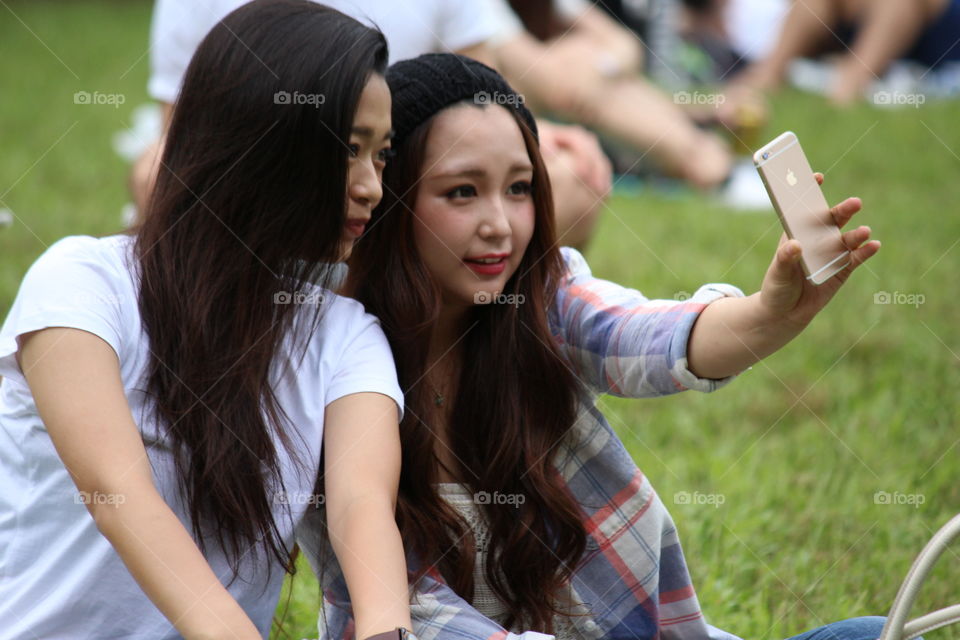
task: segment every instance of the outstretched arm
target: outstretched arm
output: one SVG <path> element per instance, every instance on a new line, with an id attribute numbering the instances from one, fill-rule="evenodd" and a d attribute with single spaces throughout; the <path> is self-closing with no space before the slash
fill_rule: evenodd
<path id="1" fill-rule="evenodd" d="M 799 242 L 782 236 L 775 256 L 765 276 L 759 292 L 745 298 L 717 300 L 701 313 L 692 330 L 688 347 L 688 363 L 691 371 L 700 377 L 721 378 L 735 374 L 783 347 L 801 332 L 834 296 L 853 271 L 880 249 L 880 241 L 870 241 L 871 228 L 861 226 L 842 234 L 843 242 L 851 252 L 850 264 L 839 273 L 820 285 L 811 284 L 805 277 L 799 262 L 802 251 Z M 862 207 L 859 198 L 848 198 L 831 209 L 832 216 L 841 229 Z M 818 182 L 822 184 L 823 174 L 816 174 Z"/>

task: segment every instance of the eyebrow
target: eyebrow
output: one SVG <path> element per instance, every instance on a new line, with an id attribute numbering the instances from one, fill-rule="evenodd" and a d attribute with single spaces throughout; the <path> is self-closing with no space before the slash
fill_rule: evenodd
<path id="1" fill-rule="evenodd" d="M 429 177 L 432 178 L 451 178 L 456 177 L 481 178 L 487 176 L 487 171 L 479 167 L 465 167 L 461 169 L 455 169 L 443 172 L 439 172 Z M 509 168 L 509 174 L 531 171 L 533 170 L 532 164 L 526 163 L 516 163 Z"/>
<path id="2" fill-rule="evenodd" d="M 374 135 L 374 131 L 371 127 L 361 126 L 354 126 L 350 129 L 352 134 L 367 138 L 372 138 Z M 384 135 L 383 139 L 384 141 L 392 139 L 396 132 L 392 129 Z"/>

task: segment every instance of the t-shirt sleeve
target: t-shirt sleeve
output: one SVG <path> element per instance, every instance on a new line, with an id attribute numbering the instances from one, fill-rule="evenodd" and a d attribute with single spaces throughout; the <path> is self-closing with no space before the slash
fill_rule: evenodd
<path id="1" fill-rule="evenodd" d="M 330 336 L 327 340 L 337 340 L 340 345 L 340 357 L 326 389 L 325 406 L 340 398 L 356 393 L 375 392 L 391 397 L 397 403 L 399 419 L 403 416 L 404 398 L 398 382 L 392 351 L 376 317 L 363 311 L 362 305 L 356 302 L 339 299 L 336 306 L 348 307 L 342 318 L 342 340 L 336 335 Z M 337 313 L 345 310 L 333 308 L 328 312 Z"/>
<path id="2" fill-rule="evenodd" d="M 483 43 L 492 38 L 495 34 L 497 26 L 495 19 L 487 7 L 485 2 L 464 2 L 460 0 L 441 0 L 441 9 L 437 37 L 440 41 L 442 51 L 457 51 Z"/>
<path id="3" fill-rule="evenodd" d="M 591 3 L 586 0 L 558 0 L 555 4 L 556 9 L 561 16 L 569 20 L 575 20 L 585 11 L 590 8 Z"/>
<path id="4" fill-rule="evenodd" d="M 137 300 L 130 300 L 121 285 L 118 266 L 105 260 L 98 239 L 78 236 L 65 238 L 52 245 L 37 259 L 24 276 L 19 291 L 0 331 L 0 376 L 23 381 L 22 373 L 16 359 L 19 336 L 49 327 L 63 327 L 83 330 L 98 336 L 109 344 L 120 358 L 123 352 L 121 312 L 128 305 L 137 305 Z"/>
<path id="5" fill-rule="evenodd" d="M 501 45 L 524 32 L 524 26 L 506 0 L 481 0 L 477 3 L 483 10 L 487 19 L 491 20 L 494 26 L 494 33 L 490 40 L 492 46 L 497 47 Z"/>

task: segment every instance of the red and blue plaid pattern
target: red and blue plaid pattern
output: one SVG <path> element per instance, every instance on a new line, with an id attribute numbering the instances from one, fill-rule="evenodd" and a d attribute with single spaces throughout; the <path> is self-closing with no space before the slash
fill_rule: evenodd
<path id="1" fill-rule="evenodd" d="M 694 322 L 706 305 L 720 297 L 744 295 L 731 285 L 705 285 L 686 301 L 646 299 L 640 292 L 595 278 L 580 253 L 564 248 L 568 273 L 549 316 L 553 334 L 583 387 L 580 415 L 559 449 L 554 462 L 559 477 L 581 506 L 588 537 L 587 550 L 571 581 L 573 596 L 582 604 L 572 622 L 582 637 L 609 640 L 679 640 L 732 639 L 731 635 L 707 624 L 702 614 L 673 521 L 648 479 L 637 467 L 625 447 L 596 406 L 595 399 L 605 393 L 626 397 L 655 397 L 689 389 L 710 392 L 730 381 L 698 379 L 687 367 L 686 346 Z M 452 590 L 435 571 L 426 576 L 412 599 L 413 630 L 421 640 L 544 640 L 550 636 L 533 631 L 507 630 L 483 615 Z M 322 541 L 325 514 L 322 509 L 309 514 L 297 533 L 301 545 L 321 579 L 325 603 L 319 626 L 322 639 L 353 640 L 353 621 L 345 581 L 327 542 Z M 325 547 L 323 567 L 317 565 L 321 544 Z"/>

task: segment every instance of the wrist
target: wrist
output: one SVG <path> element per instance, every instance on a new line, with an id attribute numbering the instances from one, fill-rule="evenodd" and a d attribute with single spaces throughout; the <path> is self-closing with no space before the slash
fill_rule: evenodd
<path id="1" fill-rule="evenodd" d="M 416 635 L 407 627 L 400 626 L 392 630 L 371 635 L 366 637 L 364 640 L 418 640 Z"/>
<path id="2" fill-rule="evenodd" d="M 750 324 L 752 331 L 766 342 L 770 343 L 772 347 L 771 353 L 779 348 L 801 333 L 809 323 L 809 321 L 796 318 L 793 314 L 773 309 L 765 303 L 760 291 L 747 298 L 750 302 Z"/>

